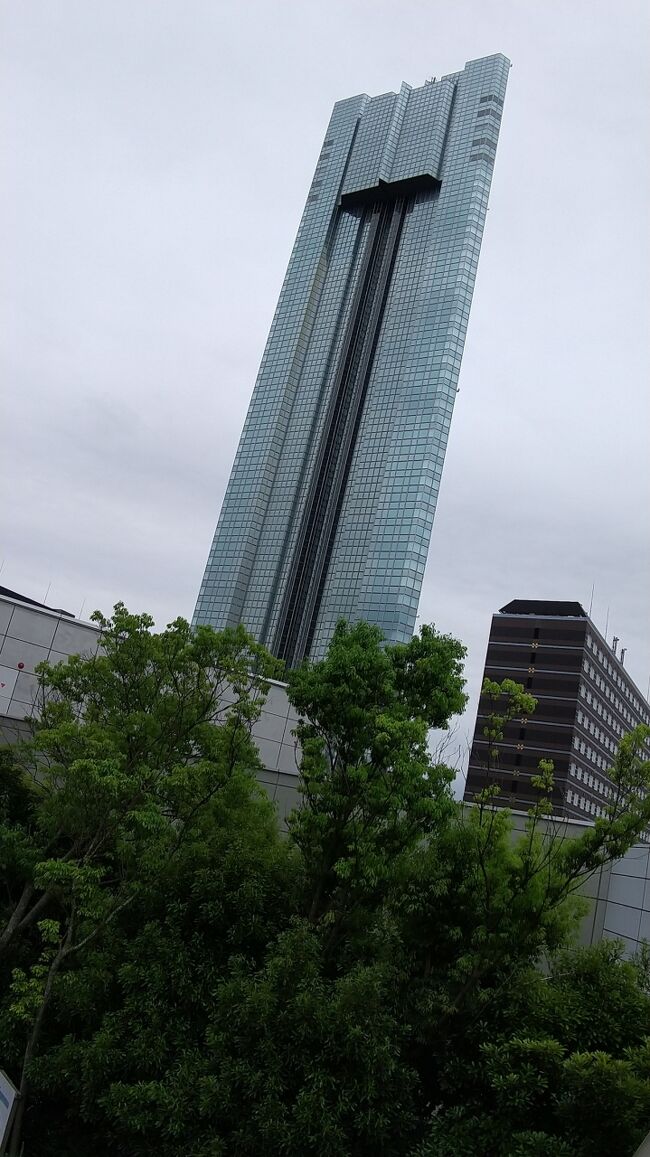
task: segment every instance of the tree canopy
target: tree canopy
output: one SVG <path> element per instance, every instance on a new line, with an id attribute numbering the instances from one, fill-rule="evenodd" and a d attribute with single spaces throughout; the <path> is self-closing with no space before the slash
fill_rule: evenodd
<path id="1" fill-rule="evenodd" d="M 427 627 L 406 645 L 387 645 L 373 626 L 339 624 L 325 659 L 289 674 L 289 694 L 297 711 L 302 801 L 281 833 L 273 806 L 256 781 L 259 762 L 251 731 L 278 665 L 240 629 L 218 633 L 177 621 L 157 635 L 149 618 L 117 607 L 109 620 L 98 616 L 102 645 L 96 655 L 41 669 L 42 709 L 30 739 L 0 757 L 0 1063 L 24 1093 L 13 1143 L 28 1155 L 114 1154 L 213 1157 L 223 1155 L 463 1157 L 629 1155 L 650 1127 L 650 966 L 646 957 L 626 962 L 617 943 L 582 949 L 575 944 L 583 876 L 628 848 L 650 821 L 645 728 L 624 738 L 610 775 L 618 789 L 606 816 L 572 840 L 549 817 L 552 764 L 539 769 L 538 798 L 524 833 L 515 837 L 508 812 L 492 807 L 490 783 L 477 806 L 467 809 L 452 798 L 453 771 L 433 757 L 426 742 L 430 727 L 445 727 L 464 705 L 462 644 Z M 497 748 L 508 716 L 520 709 L 523 689 L 507 682 L 489 686 L 494 707 L 487 738 Z"/>

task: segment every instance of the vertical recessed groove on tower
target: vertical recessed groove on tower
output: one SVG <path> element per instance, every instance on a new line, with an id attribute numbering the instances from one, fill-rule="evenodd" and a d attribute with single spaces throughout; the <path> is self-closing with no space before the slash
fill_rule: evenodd
<path id="1" fill-rule="evenodd" d="M 398 247 L 406 202 L 401 200 L 376 202 L 367 212 L 370 221 L 369 232 L 361 259 L 362 267 L 332 386 L 330 406 L 321 437 L 309 491 L 287 579 L 274 646 L 275 653 L 290 665 L 300 661 L 308 651 L 336 528 L 336 524 L 358 430 L 366 389 Z"/>

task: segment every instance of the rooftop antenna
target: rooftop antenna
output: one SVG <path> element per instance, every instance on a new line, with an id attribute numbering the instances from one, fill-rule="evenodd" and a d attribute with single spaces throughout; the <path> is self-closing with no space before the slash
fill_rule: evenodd
<path id="1" fill-rule="evenodd" d="M 51 588 L 52 583 L 50 579 L 48 584 L 47 589 L 44 596 L 43 597 L 43 603 L 47 602 L 46 601 Z"/>
<path id="2" fill-rule="evenodd" d="M 622 666 L 624 664 L 624 660 L 627 648 L 622 647 L 621 649 L 620 656 L 620 660 Z"/>
<path id="3" fill-rule="evenodd" d="M 607 609 L 606 620 L 605 629 L 604 633 L 605 641 L 607 641 L 607 636 L 609 619 L 609 615 L 610 609 L 608 605 Z"/>
<path id="4" fill-rule="evenodd" d="M 619 637 L 615 636 L 613 636 L 612 645 L 612 649 L 615 656 L 616 656 L 618 643 L 620 642 Z"/>
<path id="5" fill-rule="evenodd" d="M 588 614 L 591 619 L 592 610 L 594 595 L 595 587 L 595 583 L 592 583 L 592 587 Z"/>
<path id="6" fill-rule="evenodd" d="M 77 618 L 78 617 L 80 620 L 82 615 L 86 600 L 86 598 L 84 598 L 81 605 Z"/>

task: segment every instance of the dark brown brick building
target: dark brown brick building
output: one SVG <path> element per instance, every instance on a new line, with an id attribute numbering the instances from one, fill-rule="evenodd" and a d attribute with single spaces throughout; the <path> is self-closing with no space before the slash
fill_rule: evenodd
<path id="1" fill-rule="evenodd" d="M 490 782 L 499 785 L 498 805 L 528 809 L 538 795 L 529 785 L 541 759 L 553 760 L 555 771 L 554 806 L 558 815 L 588 819 L 601 815 L 610 793 L 609 770 L 620 738 L 639 723 L 650 723 L 650 707 L 624 668 L 621 658 L 602 636 L 578 602 L 514 600 L 493 616 L 485 664 L 484 677 L 500 682 L 507 677 L 522 685 L 538 700 L 534 715 L 512 721 L 507 727 L 497 766 L 490 772 Z M 483 731 L 492 706 L 481 696 L 469 764 L 465 798 L 469 802 L 487 783 L 487 743 Z"/>

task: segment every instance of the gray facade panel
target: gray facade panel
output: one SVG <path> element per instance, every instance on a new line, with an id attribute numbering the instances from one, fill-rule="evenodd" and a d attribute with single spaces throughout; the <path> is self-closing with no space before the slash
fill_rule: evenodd
<path id="1" fill-rule="evenodd" d="M 65 655 L 78 654 L 92 654 L 96 650 L 98 635 L 92 628 L 76 622 L 71 622 L 67 620 L 59 620 L 52 644 L 52 649 Z"/>
<path id="2" fill-rule="evenodd" d="M 14 608 L 11 603 L 0 601 L 0 642 L 6 633 L 13 613 Z"/>
<path id="3" fill-rule="evenodd" d="M 49 648 L 19 639 L 13 638 L 7 635 L 0 649 L 0 665 L 11 668 L 22 669 L 33 673 L 37 666 L 48 659 L 49 653 Z"/>
<path id="4" fill-rule="evenodd" d="M 57 621 L 50 616 L 31 609 L 16 607 L 13 614 L 7 633 L 14 638 L 50 648 L 52 644 L 57 625 Z"/>

